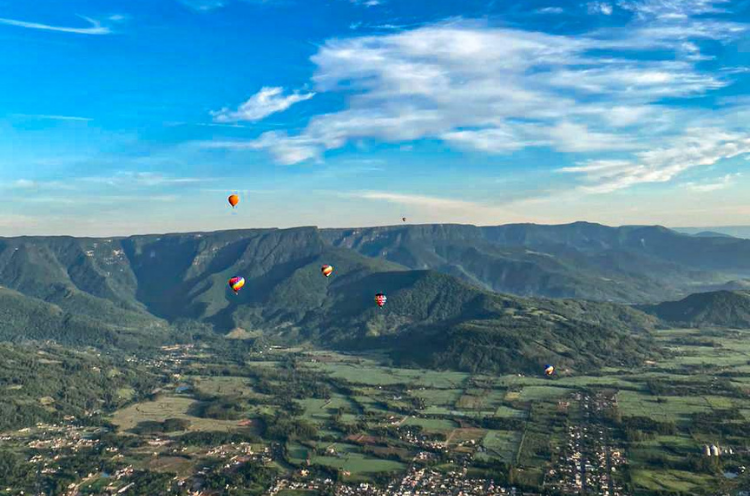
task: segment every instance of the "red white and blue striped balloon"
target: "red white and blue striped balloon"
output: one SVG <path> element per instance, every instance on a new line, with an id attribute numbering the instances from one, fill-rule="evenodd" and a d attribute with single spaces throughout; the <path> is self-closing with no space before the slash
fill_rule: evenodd
<path id="1" fill-rule="evenodd" d="M 379 293 L 375 296 L 375 300 L 376 304 L 380 307 L 383 307 L 387 300 L 386 294 Z"/>

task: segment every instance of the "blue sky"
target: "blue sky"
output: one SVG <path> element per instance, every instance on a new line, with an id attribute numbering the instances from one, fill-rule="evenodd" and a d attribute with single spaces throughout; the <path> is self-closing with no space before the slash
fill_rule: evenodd
<path id="1" fill-rule="evenodd" d="M 456 222 L 488 225 L 515 222 L 559 223 L 584 220 L 613 224 L 716 225 L 750 224 L 750 92 L 750 1 L 672 0 L 557 1 L 389 0 L 75 0 L 0 1 L 0 235 L 63 234 L 102 236 L 153 232 L 306 225 L 342 227 L 399 223 L 402 216 L 415 223 Z M 235 212 L 225 200 L 234 191 L 243 198 Z"/>

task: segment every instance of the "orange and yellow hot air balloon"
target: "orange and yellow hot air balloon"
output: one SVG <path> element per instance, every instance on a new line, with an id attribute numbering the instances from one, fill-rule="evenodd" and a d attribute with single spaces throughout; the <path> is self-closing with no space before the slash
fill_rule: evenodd
<path id="1" fill-rule="evenodd" d="M 236 207 L 240 200 L 238 195 L 237 194 L 233 194 L 228 197 L 228 201 L 230 205 L 234 208 Z"/>
<path id="2" fill-rule="evenodd" d="M 232 290 L 237 294 L 240 290 L 245 284 L 245 281 L 243 277 L 236 276 L 229 279 L 228 283 Z"/>
<path id="3" fill-rule="evenodd" d="M 333 266 L 329 265 L 323 265 L 321 269 L 322 274 L 326 277 L 330 277 L 331 276 L 334 270 Z"/>

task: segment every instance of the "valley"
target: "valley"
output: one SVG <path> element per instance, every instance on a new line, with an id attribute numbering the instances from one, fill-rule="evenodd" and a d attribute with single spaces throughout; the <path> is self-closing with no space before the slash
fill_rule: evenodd
<path id="1" fill-rule="evenodd" d="M 632 368 L 606 367 L 596 374 L 578 375 L 564 368 L 548 379 L 541 373 L 494 375 L 388 366 L 386 354 L 356 354 L 300 348 L 269 347 L 255 351 L 241 341 L 229 347 L 205 342 L 165 346 L 154 355 L 131 355 L 124 361 L 156 385 L 138 399 L 137 387 L 117 389 L 120 407 L 113 404 L 91 415 L 60 417 L 2 431 L 2 463 L 6 467 L 5 494 L 264 494 L 407 495 L 418 489 L 433 494 L 574 494 L 648 495 L 655 494 L 738 494 L 750 486 L 750 474 L 744 473 L 750 460 L 746 434 L 750 424 L 750 350 L 748 331 L 721 329 L 671 329 L 656 333 L 667 354 L 663 359 Z M 6 401 L 22 394 L 23 388 L 6 387 Z M 712 445 L 720 447 L 720 456 L 705 456 L 704 448 Z M 35 398 L 41 404 L 56 405 L 54 392 L 49 399 Z M 104 375 L 112 374 L 103 363 Z"/>

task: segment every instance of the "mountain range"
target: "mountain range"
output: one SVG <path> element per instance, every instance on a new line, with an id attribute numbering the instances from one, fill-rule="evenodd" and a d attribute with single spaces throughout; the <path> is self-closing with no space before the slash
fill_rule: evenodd
<path id="1" fill-rule="evenodd" d="M 168 338 L 182 322 L 199 322 L 232 337 L 269 339 L 284 343 L 304 343 L 348 349 L 386 347 L 402 363 L 470 370 L 502 371 L 535 368 L 548 361 L 581 370 L 607 363 L 628 363 L 649 354 L 651 332 L 659 323 L 659 311 L 649 315 L 623 304 L 649 304 L 740 281 L 750 272 L 750 240 L 681 234 L 662 227 L 609 227 L 585 222 L 559 226 L 523 224 L 489 227 L 458 225 L 414 225 L 344 229 L 292 228 L 135 236 L 120 238 L 25 237 L 0 239 L 0 316 L 7 316 L 0 330 L 2 339 L 55 339 L 66 343 L 140 345 Z M 227 280 L 237 274 L 248 282 L 236 296 L 228 287 Z M 379 310 L 372 298 L 380 292 L 388 294 L 388 304 Z M 326 278 L 319 273 L 323 263 L 335 266 L 334 276 Z"/>

